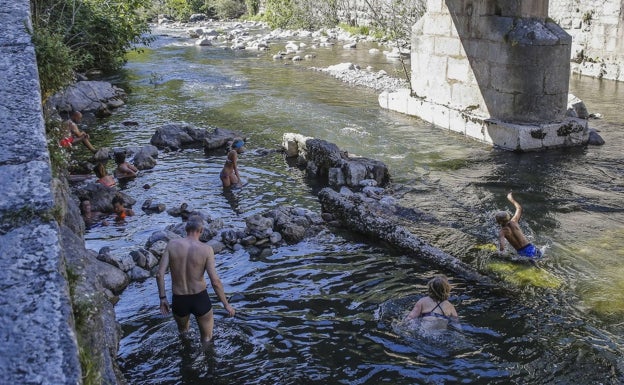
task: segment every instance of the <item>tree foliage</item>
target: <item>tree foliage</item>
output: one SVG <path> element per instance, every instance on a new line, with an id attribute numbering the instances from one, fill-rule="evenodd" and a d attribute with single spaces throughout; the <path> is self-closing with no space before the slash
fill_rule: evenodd
<path id="1" fill-rule="evenodd" d="M 374 27 L 383 31 L 386 36 L 392 40 L 401 40 L 406 42 L 410 42 L 411 29 L 418 19 L 420 19 L 426 10 L 426 5 L 424 0 L 364 0 L 372 17 Z"/>
<path id="2" fill-rule="evenodd" d="M 246 5 L 244 1 L 238 0 L 214 0 L 214 9 L 216 14 L 219 19 L 234 19 L 238 18 L 246 13 Z"/>
<path id="3" fill-rule="evenodd" d="M 68 74 L 74 71 L 86 71 L 92 69 L 111 71 L 118 69 L 125 61 L 125 53 L 138 43 L 148 43 L 150 39 L 147 34 L 149 30 L 147 23 L 139 11 L 152 0 L 31 0 L 32 34 L 35 46 L 44 97 L 62 85 L 69 83 L 72 79 Z"/>
<path id="4" fill-rule="evenodd" d="M 63 42 L 63 36 L 57 33 L 43 29 L 35 29 L 32 34 L 32 40 L 35 47 L 35 51 L 38 65 L 39 79 L 42 97 L 44 99 L 73 81 L 74 77 L 74 68 L 78 66 L 79 61 L 69 47 Z"/>
<path id="5" fill-rule="evenodd" d="M 272 28 L 294 28 L 313 29 L 328 26 L 334 26 L 338 24 L 339 18 L 338 16 L 339 8 L 338 0 L 266 0 L 265 6 L 264 19 Z"/>
<path id="6" fill-rule="evenodd" d="M 151 9 L 152 13 L 161 14 L 165 14 L 177 20 L 186 21 L 194 14 L 203 14 L 207 16 L 222 19 L 234 19 L 239 17 L 247 12 L 248 7 L 255 7 L 256 11 L 259 6 L 259 0 L 153 0 Z"/>

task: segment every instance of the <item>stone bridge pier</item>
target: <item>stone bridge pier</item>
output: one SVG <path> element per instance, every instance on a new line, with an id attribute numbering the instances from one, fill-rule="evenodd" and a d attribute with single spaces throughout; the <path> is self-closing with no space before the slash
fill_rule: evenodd
<path id="1" fill-rule="evenodd" d="M 587 121 L 566 117 L 569 84 L 571 37 L 548 17 L 548 0 L 427 0 L 427 13 L 412 27 L 411 78 L 411 89 L 381 94 L 378 101 L 382 107 L 419 117 L 442 128 L 451 130 L 507 150 L 528 151 L 585 144 L 589 136 Z"/>

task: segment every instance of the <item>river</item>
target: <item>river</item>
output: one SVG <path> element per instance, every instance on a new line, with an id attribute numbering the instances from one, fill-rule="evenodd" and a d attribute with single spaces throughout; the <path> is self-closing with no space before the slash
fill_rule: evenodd
<path id="1" fill-rule="evenodd" d="M 155 279 L 129 285 L 115 307 L 123 334 L 117 358 L 129 384 L 511 384 L 618 384 L 624 382 L 624 163 L 620 152 L 624 137 L 624 87 L 614 82 L 571 76 L 570 91 L 584 100 L 590 110 L 604 116 L 589 123 L 600 131 L 606 145 L 521 154 L 499 151 L 413 118 L 379 108 L 376 91 L 348 86 L 324 73 L 308 69 L 349 61 L 400 76 L 399 63 L 367 51 L 374 43 L 361 44 L 353 51 L 340 46 L 317 48 L 314 61 L 274 61 L 271 56 L 286 43 L 276 44 L 269 53 L 194 46 L 192 40 L 170 34 L 160 35 L 151 46 L 131 55 L 122 72 L 109 79 L 129 91 L 128 103 L 108 118 L 91 127 L 97 146 L 146 145 L 158 125 L 183 121 L 202 127 L 221 127 L 240 131 L 249 137 L 247 152 L 240 156 L 239 168 L 249 184 L 238 192 L 223 192 L 218 176 L 225 154 L 205 155 L 200 148 L 160 154 L 156 167 L 120 188 L 137 200 L 136 214 L 124 226 L 94 227 L 85 236 L 88 249 L 110 246 L 114 253 L 126 253 L 144 245 L 150 234 L 180 220 L 165 213 L 147 215 L 139 207 L 149 197 L 174 208 L 184 202 L 222 218 L 228 226 L 244 227 L 244 217 L 286 204 L 318 210 L 317 187 L 278 153 L 263 154 L 256 150 L 278 148 L 283 133 L 294 132 L 331 141 L 349 152 L 380 160 L 388 164 L 399 204 L 420 209 L 437 218 L 436 224 L 419 224 L 419 236 L 447 252 L 478 264 L 472 252 L 476 244 L 494 243 L 497 230 L 491 214 L 500 209 L 512 209 L 504 197 L 510 189 L 525 209 L 521 225 L 536 244 L 548 247 L 542 267 L 563 282 L 556 290 L 523 285 L 511 291 L 478 285 L 350 232 L 324 233 L 295 245 L 280 247 L 269 257 L 252 257 L 243 250 L 217 254 L 217 268 L 237 315 L 229 319 L 220 305 L 215 305 L 215 341 L 212 351 L 201 352 L 195 322 L 189 339 L 180 340 L 173 319 L 159 315 Z M 398 321 L 426 290 L 426 282 L 436 273 L 448 274 L 453 286 L 452 297 L 463 328 L 434 335 L 416 333 Z M 138 127 L 125 127 L 123 121 L 138 121 Z"/>

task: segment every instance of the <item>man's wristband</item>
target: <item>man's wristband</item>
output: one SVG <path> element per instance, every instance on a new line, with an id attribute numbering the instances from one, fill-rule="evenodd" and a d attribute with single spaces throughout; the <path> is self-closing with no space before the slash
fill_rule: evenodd
<path id="1" fill-rule="evenodd" d="M 166 295 L 164 296 L 159 296 L 160 299 L 163 300 L 161 299 L 166 299 Z"/>

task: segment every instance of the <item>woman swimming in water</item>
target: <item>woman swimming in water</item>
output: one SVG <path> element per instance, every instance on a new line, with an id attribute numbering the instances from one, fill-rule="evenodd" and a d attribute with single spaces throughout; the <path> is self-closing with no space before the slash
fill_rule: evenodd
<path id="1" fill-rule="evenodd" d="M 448 300 L 450 293 L 451 287 L 446 276 L 440 275 L 430 280 L 427 285 L 428 289 L 428 295 L 418 300 L 411 312 L 407 315 L 406 320 L 410 320 L 420 318 L 425 319 L 435 317 L 453 321 L 456 321 L 458 316 L 455 308 Z"/>
<path id="2" fill-rule="evenodd" d="M 240 182 L 240 176 L 237 167 L 238 154 L 243 152 L 244 141 L 241 139 L 235 139 L 231 146 L 231 148 L 228 152 L 226 161 L 220 174 L 220 178 L 224 187 L 237 186 Z"/>

